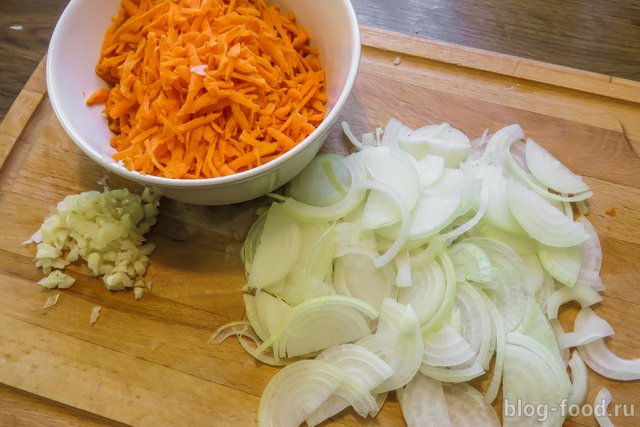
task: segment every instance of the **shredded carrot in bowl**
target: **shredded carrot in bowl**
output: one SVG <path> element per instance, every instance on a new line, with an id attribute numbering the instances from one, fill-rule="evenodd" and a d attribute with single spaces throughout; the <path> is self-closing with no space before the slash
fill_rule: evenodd
<path id="1" fill-rule="evenodd" d="M 129 169 L 152 175 L 186 179 L 209 178 L 232 174 L 253 168 L 276 158 L 296 146 L 320 124 L 326 113 L 326 83 L 317 50 L 309 47 L 309 34 L 297 25 L 293 14 L 283 14 L 277 6 L 265 4 L 264 0 L 122 0 L 121 9 L 106 32 L 96 70 L 97 74 L 113 87 L 109 90 L 99 89 L 86 100 L 89 105 L 104 102 L 109 127 L 115 134 L 110 143 L 117 151 L 112 157 Z"/>

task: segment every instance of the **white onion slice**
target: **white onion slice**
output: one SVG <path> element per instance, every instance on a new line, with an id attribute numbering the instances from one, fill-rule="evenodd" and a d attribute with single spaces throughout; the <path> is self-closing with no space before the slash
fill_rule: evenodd
<path id="1" fill-rule="evenodd" d="M 293 198 L 288 198 L 282 205 L 283 209 L 292 217 L 301 221 L 327 222 L 336 220 L 343 217 L 348 214 L 364 201 L 367 192 L 355 184 L 366 178 L 366 170 L 360 159 L 352 155 L 344 158 L 344 164 L 349 170 L 351 177 L 351 186 L 347 194 L 339 201 L 332 205 L 321 207 L 311 205 L 298 201 Z"/>
<path id="2" fill-rule="evenodd" d="M 512 233 L 521 234 L 525 234 L 519 223 L 512 214 L 507 201 L 507 181 L 500 166 L 488 166 L 484 172 L 483 180 L 488 192 L 488 205 L 485 216 L 486 221 L 502 230 Z"/>
<path id="3" fill-rule="evenodd" d="M 396 199 L 401 200 L 398 204 L 405 207 L 410 212 L 417 202 L 420 190 L 420 177 L 413 159 L 402 151 L 388 147 L 375 148 L 369 147 L 357 154 L 368 171 L 370 176 L 369 181 L 381 184 L 388 188 L 388 192 L 393 193 Z M 370 192 L 369 197 L 365 204 L 361 219 L 363 229 L 376 229 L 394 224 L 401 219 L 400 206 L 390 205 L 384 194 L 375 192 Z"/>
<path id="4" fill-rule="evenodd" d="M 472 346 L 451 326 L 444 324 L 440 329 L 433 331 L 429 331 L 423 334 L 424 348 L 422 363 L 427 365 L 441 367 L 450 367 L 467 363 L 473 360 L 476 353 Z"/>
<path id="5" fill-rule="evenodd" d="M 546 405 L 548 417 L 545 421 L 546 425 L 561 425 L 564 416 L 560 408 L 562 401 L 568 397 L 571 391 L 571 384 L 563 365 L 542 345 L 535 340 L 519 334 L 509 333 L 507 337 L 503 378 L 503 395 L 505 407 L 503 422 L 504 427 L 528 425 L 540 425 L 535 418 L 528 418 L 522 413 L 511 413 L 509 408 L 513 408 L 517 405 Z"/>
<path id="6" fill-rule="evenodd" d="M 385 300 L 381 314 L 382 321 L 387 316 L 382 313 L 402 308 L 402 316 L 395 325 L 388 321 L 388 328 L 381 330 L 380 326 L 374 335 L 363 338 L 356 343 L 368 349 L 382 358 L 394 371 L 393 375 L 373 390 L 374 393 L 381 393 L 403 387 L 414 377 L 420 366 L 424 350 L 424 346 L 418 321 L 411 306 L 403 306 L 392 300 Z M 390 306 L 389 310 L 385 310 L 385 305 Z"/>
<path id="7" fill-rule="evenodd" d="M 530 238 L 522 229 L 520 233 L 513 233 L 505 231 L 483 219 L 473 230 L 473 236 L 486 238 L 499 241 L 505 244 L 521 256 L 536 254 L 538 249 L 538 242 Z"/>
<path id="8" fill-rule="evenodd" d="M 520 224 L 531 237 L 548 246 L 561 247 L 567 247 L 579 245 L 588 239 L 588 235 L 585 233 L 583 225 L 568 218 L 546 200 L 521 184 L 510 180 L 507 185 L 507 199 L 509 208 Z"/>
<path id="9" fill-rule="evenodd" d="M 401 251 L 409 235 L 410 221 L 409 212 L 408 208 L 403 201 L 394 191 L 392 187 L 382 182 L 368 180 L 361 183 L 357 184 L 358 188 L 373 190 L 381 193 L 395 203 L 400 212 L 400 228 L 396 238 L 391 246 L 381 255 L 374 260 L 375 266 L 379 268 L 392 261 L 395 256 Z"/>
<path id="10" fill-rule="evenodd" d="M 568 399 L 569 406 L 576 405 L 580 406 L 585 402 L 588 389 L 588 374 L 586 366 L 578 351 L 574 351 L 569 362 L 569 366 L 571 370 L 572 386 L 572 391 Z"/>
<path id="11" fill-rule="evenodd" d="M 550 319 L 556 319 L 557 317 L 560 306 L 570 301 L 577 301 L 583 308 L 591 306 L 601 301 L 602 301 L 602 296 L 592 289 L 584 286 L 575 286 L 572 288 L 561 287 L 548 297 L 546 306 L 547 316 Z"/>
<path id="12" fill-rule="evenodd" d="M 614 427 L 614 425 L 611 421 L 608 414 L 608 408 L 612 400 L 612 396 L 609 390 L 603 387 L 598 392 L 594 400 L 594 414 L 597 421 L 600 427 Z"/>
<path id="13" fill-rule="evenodd" d="M 289 184 L 287 188 L 287 194 L 300 202 L 315 206 L 324 207 L 332 205 L 340 201 L 347 194 L 351 184 L 351 176 L 349 170 L 344 163 L 345 156 L 333 153 L 322 153 L 315 157 L 304 170 L 293 179 Z"/>
<path id="14" fill-rule="evenodd" d="M 437 182 L 441 177 L 444 171 L 444 157 L 432 155 L 428 155 L 417 161 L 417 167 L 420 177 L 420 182 L 423 189 L 431 186 Z"/>
<path id="15" fill-rule="evenodd" d="M 581 246 L 576 246 L 565 248 L 559 248 L 547 246 L 541 246 L 538 252 L 539 259 L 546 271 L 550 273 L 557 281 L 569 287 L 573 287 L 577 282 L 582 262 L 583 254 Z"/>
<path id="16" fill-rule="evenodd" d="M 551 324 L 540 307 L 532 297 L 528 302 L 526 313 L 521 323 L 515 331 L 516 332 L 526 336 L 535 340 L 541 344 L 553 355 L 560 361 L 564 363 L 563 356 L 556 340 L 556 335 Z"/>
<path id="17" fill-rule="evenodd" d="M 247 286 L 251 288 L 260 289 L 268 285 L 276 283 L 284 278 L 289 272 L 297 261 L 301 243 L 300 229 L 297 222 L 286 214 L 281 204 L 273 203 L 266 218 L 260 244 L 256 250 L 248 280 Z"/>
<path id="18" fill-rule="evenodd" d="M 526 266 L 521 257 L 505 244 L 495 240 L 478 237 L 474 237 L 464 240 L 479 246 L 488 255 L 497 273 L 497 278 L 492 288 L 486 290 L 487 294 L 496 306 L 503 319 L 506 331 L 512 331 L 520 323 L 527 301 L 527 295 L 522 285 L 526 271 Z"/>
<path id="19" fill-rule="evenodd" d="M 477 246 L 464 240 L 451 246 L 448 251 L 455 269 L 457 281 L 460 282 L 467 280 L 477 282 L 481 284 L 491 283 L 496 278 L 496 273 L 487 254 Z"/>
<path id="20" fill-rule="evenodd" d="M 426 331 L 432 328 L 448 317 L 455 302 L 456 290 L 456 281 L 455 272 L 449 256 L 445 250 L 442 253 L 438 255 L 438 259 L 444 271 L 445 277 L 445 291 L 440 305 L 436 309 L 432 316 L 427 319 L 422 326 L 422 330 Z"/>
<path id="21" fill-rule="evenodd" d="M 260 403 L 258 417 L 258 423 L 260 427 L 297 427 L 339 388 L 345 377 L 344 371 L 327 363 L 315 360 L 304 360 L 287 366 L 278 372 L 270 381 L 264 391 Z"/>
<path id="22" fill-rule="evenodd" d="M 499 427 L 500 423 L 495 411 L 490 404 L 486 403 L 483 396 L 474 388 L 467 384 L 443 384 L 444 393 L 447 404 L 450 419 L 453 426 L 460 427 Z"/>
<path id="23" fill-rule="evenodd" d="M 348 381 L 358 389 L 368 392 L 379 385 L 393 374 L 392 368 L 380 358 L 362 346 L 350 344 L 344 344 L 326 350 L 319 354 L 316 359 L 336 366 L 344 371 L 348 376 Z M 328 418 L 338 413 L 350 405 L 349 400 L 336 392 L 318 407 L 306 420 L 307 424 L 311 427 L 321 423 Z"/>
<path id="24" fill-rule="evenodd" d="M 485 370 L 488 368 L 493 352 L 492 345 L 495 338 L 493 335 L 493 327 L 489 310 L 482 293 L 467 283 L 464 282 L 458 285 L 458 291 L 456 295 L 456 303 L 460 313 L 462 334 L 465 339 L 472 347 L 477 354 L 475 363 Z"/>
<path id="25" fill-rule="evenodd" d="M 523 255 L 522 258 L 526 268 L 526 273 L 522 284 L 528 296 L 535 296 L 540 290 L 544 282 L 544 271 L 542 266 L 539 261 L 538 257 L 535 255 Z"/>
<path id="26" fill-rule="evenodd" d="M 336 259 L 334 265 L 334 284 L 336 291 L 340 294 L 357 298 L 369 304 L 377 310 L 379 310 L 385 298 L 392 297 L 396 294 L 396 288 L 394 285 L 394 274 L 393 267 L 389 264 L 378 269 L 374 264 L 374 260 L 377 256 L 377 253 L 370 251 L 364 251 L 361 253 L 348 253 Z"/>
<path id="27" fill-rule="evenodd" d="M 452 127 L 447 122 L 439 125 L 430 125 L 417 129 L 407 136 L 399 136 L 398 140 L 400 148 L 414 156 L 417 159 L 421 159 L 427 155 L 437 155 L 444 158 L 446 167 L 457 167 L 461 161 L 467 158 L 471 148 L 471 144 L 469 138 L 460 131 Z"/>
<path id="28" fill-rule="evenodd" d="M 444 272 L 440 264 L 437 260 L 431 260 L 427 265 L 421 268 L 414 268 L 412 272 L 412 286 L 398 289 L 397 299 L 399 303 L 412 306 L 421 325 L 425 323 L 434 316 L 437 310 L 441 305 L 447 290 L 447 284 Z"/>
<path id="29" fill-rule="evenodd" d="M 613 379 L 623 381 L 630 381 L 640 379 L 640 358 L 632 359 L 624 359 L 612 353 L 606 345 L 604 339 L 600 339 L 577 348 L 584 361 L 589 367 L 601 375 Z"/>
<path id="30" fill-rule="evenodd" d="M 384 129 L 380 143 L 381 146 L 398 147 L 398 139 L 407 136 L 411 134 L 412 130 L 403 124 L 395 118 L 391 118 Z"/>
<path id="31" fill-rule="evenodd" d="M 245 320 L 238 321 L 230 322 L 221 326 L 215 331 L 212 334 L 208 340 L 208 343 L 213 344 L 219 344 L 223 342 L 231 336 L 236 336 L 240 337 L 245 336 L 249 336 L 253 340 L 258 342 L 259 338 L 251 328 L 251 326 L 249 322 Z"/>
<path id="32" fill-rule="evenodd" d="M 371 333 L 368 320 L 377 317 L 377 311 L 369 305 L 355 298 L 337 295 L 330 295 L 309 300 L 294 307 L 288 314 L 277 330 L 271 332 L 271 336 L 265 340 L 258 350 L 262 351 L 273 345 L 275 357 L 287 357 L 304 355 L 336 345 L 354 341 Z"/>
<path id="33" fill-rule="evenodd" d="M 485 374 L 485 370 L 479 364 L 475 363 L 468 367 L 460 368 L 434 367 L 424 364 L 421 365 L 419 371 L 423 374 L 442 382 L 461 383 L 474 379 Z"/>
<path id="34" fill-rule="evenodd" d="M 600 274 L 602 259 L 602 252 L 599 238 L 595 229 L 589 220 L 585 216 L 581 216 L 576 220 L 583 224 L 585 231 L 589 237 L 582 245 L 583 256 L 579 274 L 577 280 L 577 284 L 585 285 L 590 287 L 597 291 L 604 291 L 604 285 L 601 279 Z"/>
<path id="35" fill-rule="evenodd" d="M 591 197 L 593 193 L 589 191 L 582 192 L 572 196 L 560 195 L 550 192 L 545 188 L 540 185 L 537 181 L 524 170 L 518 166 L 511 153 L 509 145 L 508 146 L 503 147 L 503 160 L 506 164 L 511 172 L 533 192 L 546 200 L 556 202 L 576 202 L 583 201 Z"/>
<path id="36" fill-rule="evenodd" d="M 520 125 L 516 124 L 512 124 L 501 129 L 491 136 L 487 144 L 484 155 L 482 159 L 483 160 L 488 163 L 498 165 L 502 165 L 503 161 L 502 157 L 505 147 L 509 147 L 513 143 L 524 138 L 524 132 Z"/>
<path id="37" fill-rule="evenodd" d="M 503 373 L 506 344 L 506 334 L 503 322 L 501 317 L 492 301 L 485 295 L 485 302 L 493 321 L 496 334 L 496 347 L 495 352 L 496 356 L 495 361 L 493 375 L 485 393 L 485 401 L 489 404 L 493 403 L 497 397 L 501 382 Z"/>
<path id="38" fill-rule="evenodd" d="M 254 297 L 255 311 L 259 324 L 263 326 L 269 336 L 276 332 L 280 326 L 285 320 L 292 307 L 280 299 L 273 296 L 266 292 L 257 291 Z"/>
<path id="39" fill-rule="evenodd" d="M 394 260 L 397 272 L 396 277 L 396 285 L 399 287 L 408 287 L 412 285 L 412 266 L 411 257 L 408 250 L 406 250 L 399 253 Z"/>
<path id="40" fill-rule="evenodd" d="M 414 376 L 404 389 L 399 399 L 404 417 L 408 427 L 452 427 L 443 389 L 442 384 L 438 381 L 419 373 Z"/>
<path id="41" fill-rule="evenodd" d="M 547 187 L 559 193 L 576 194 L 588 191 L 589 187 L 585 184 L 581 176 L 576 175 L 572 172 L 544 148 L 537 144 L 533 139 L 529 138 L 526 142 L 526 164 L 533 176 L 541 183 Z"/>
<path id="42" fill-rule="evenodd" d="M 574 327 L 574 331 L 569 333 L 564 333 L 557 337 L 560 348 L 569 348 L 584 345 L 597 340 L 603 338 L 613 335 L 614 331 L 608 322 L 597 315 L 588 307 L 582 309 L 578 314 L 575 320 Z"/>

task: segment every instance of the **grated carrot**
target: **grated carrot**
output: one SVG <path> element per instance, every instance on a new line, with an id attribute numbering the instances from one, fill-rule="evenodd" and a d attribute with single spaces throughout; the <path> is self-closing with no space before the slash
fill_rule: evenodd
<path id="1" fill-rule="evenodd" d="M 113 158 L 122 162 L 128 169 L 163 177 L 191 179 L 218 177 L 247 170 L 275 159 L 294 147 L 311 133 L 326 115 L 326 85 L 317 50 L 310 47 L 308 33 L 296 25 L 295 18 L 260 0 L 122 0 L 120 10 L 105 34 L 96 73 L 113 87 L 95 91 L 86 101 L 88 105 L 103 103 L 110 128 L 115 134 L 110 143 L 116 150 Z"/>

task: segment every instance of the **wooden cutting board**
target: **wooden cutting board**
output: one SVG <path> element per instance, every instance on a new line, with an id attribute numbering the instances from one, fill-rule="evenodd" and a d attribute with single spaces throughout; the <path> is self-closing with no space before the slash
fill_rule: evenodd
<path id="1" fill-rule="evenodd" d="M 101 187 L 97 183 L 106 173 L 76 148 L 55 119 L 45 90 L 43 61 L 30 79 L 0 127 L 0 384 L 0 425 L 185 425 L 255 425 L 260 395 L 276 369 L 256 363 L 232 338 L 220 346 L 207 344 L 208 337 L 218 326 L 244 316 L 240 288 L 245 281 L 238 251 L 258 207 L 267 203 L 262 199 L 227 207 L 197 207 L 162 199 L 160 220 L 148 238 L 157 245 L 148 273 L 154 289 L 137 302 L 130 292 L 111 293 L 81 265 L 68 268 L 77 281 L 70 290 L 61 291 L 57 305 L 44 311 L 40 308 L 51 293 L 34 284 L 43 275 L 34 266 L 35 247 L 22 245 L 64 196 Z M 602 276 L 607 286 L 604 302 L 595 308 L 617 331 L 609 345 L 619 356 L 640 358 L 640 87 L 639 83 L 463 47 L 363 28 L 363 53 L 358 80 L 344 113 L 357 134 L 383 125 L 394 115 L 411 127 L 447 121 L 473 138 L 512 123 L 520 123 L 526 132 L 576 172 L 585 176 L 594 193 L 588 216 L 600 234 L 604 253 Z M 640 384 L 610 381 L 590 372 L 588 402 L 603 385 L 613 393 L 613 403 L 640 404 Z M 336 418 L 328 425 L 404 425 L 398 404 L 391 398 L 376 419 L 363 421 L 350 412 Z M 346 149 L 337 125 L 327 142 L 330 149 Z M 614 418 L 616 426 L 640 425 L 640 407 L 635 407 L 635 418 Z M 565 328 L 570 328 L 577 306 L 568 306 L 561 313 Z M 104 308 L 95 326 L 89 323 L 90 310 L 97 304 Z M 592 417 L 577 416 L 566 424 L 597 425 Z M 111 187 L 131 186 L 120 178 L 108 176 Z"/>

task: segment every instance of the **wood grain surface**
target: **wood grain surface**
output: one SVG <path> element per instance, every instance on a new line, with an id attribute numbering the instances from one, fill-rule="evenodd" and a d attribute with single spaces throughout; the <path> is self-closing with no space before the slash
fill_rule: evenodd
<path id="1" fill-rule="evenodd" d="M 50 294 L 34 283 L 43 275 L 33 266 L 34 247 L 21 245 L 65 195 L 97 188 L 105 172 L 75 147 L 57 122 L 46 96 L 42 62 L 20 95 L 0 127 L 0 294 L 0 425 L 17 426 L 46 425 L 255 425 L 260 394 L 277 369 L 257 363 L 232 339 L 221 345 L 207 345 L 208 335 L 221 324 L 243 317 L 243 307 L 239 289 L 245 281 L 238 251 L 258 207 L 268 202 L 263 199 L 226 207 L 190 206 L 162 199 L 160 220 L 148 237 L 157 246 L 147 276 L 154 283 L 152 291 L 136 302 L 130 292 L 111 293 L 80 264 L 67 268 L 78 281 L 71 289 L 62 291 L 58 304 L 45 311 L 40 308 Z M 609 346 L 623 357 L 640 357 L 640 292 L 636 284 L 640 281 L 640 126 L 640 83 L 618 80 L 534 62 L 526 63 L 536 74 L 513 68 L 514 58 L 371 29 L 362 28 L 364 45 L 359 77 L 343 114 L 357 134 L 383 125 L 392 116 L 399 116 L 409 127 L 446 121 L 473 137 L 515 122 L 576 172 L 583 174 L 594 192 L 589 217 L 601 236 L 604 258 L 602 277 L 607 285 L 604 301 L 595 308 L 617 331 Z M 590 372 L 589 402 L 601 386 L 610 388 L 615 403 L 640 403 L 640 384 L 610 381 Z M 395 426 L 404 424 L 397 402 L 391 398 L 376 419 L 363 421 L 352 413 L 341 414 L 326 425 L 374 425 Z M 346 150 L 339 129 L 335 127 L 325 149 Z M 563 324 L 569 329 L 578 308 L 569 305 L 560 313 Z M 596 426 L 595 419 L 580 416 L 567 421 L 566 425 Z M 638 426 L 639 407 L 634 418 L 614 418 L 616 426 Z M 89 313 L 95 304 L 104 307 L 96 325 L 89 325 Z M 134 186 L 112 175 L 108 180 L 113 187 Z"/>
<path id="2" fill-rule="evenodd" d="M 360 24 L 402 33 L 420 36 L 576 68 L 627 79 L 640 80 L 640 3 L 636 0 L 611 0 L 594 2 L 589 0 L 547 0 L 531 1 L 509 0 L 352 0 Z M 0 51 L 4 53 L 0 66 L 0 119 L 4 116 L 45 51 L 54 25 L 68 0 L 25 0 L 15 1 L 3 0 L 0 4 Z M 16 25 L 22 26 L 22 30 L 14 30 Z"/>

